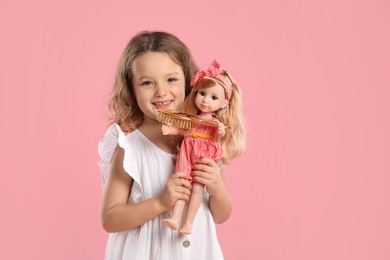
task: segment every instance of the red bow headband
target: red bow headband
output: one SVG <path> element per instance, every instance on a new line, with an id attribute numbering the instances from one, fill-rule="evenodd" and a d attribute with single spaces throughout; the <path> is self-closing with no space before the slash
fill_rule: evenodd
<path id="1" fill-rule="evenodd" d="M 230 100 L 232 93 L 232 84 L 230 80 L 225 76 L 221 75 L 222 70 L 220 65 L 215 59 L 207 70 L 200 71 L 193 75 L 191 82 L 191 86 L 195 86 L 199 81 L 200 80 L 206 77 L 215 79 L 219 80 L 222 84 L 221 84 L 224 88 L 227 94 L 228 100 Z"/>

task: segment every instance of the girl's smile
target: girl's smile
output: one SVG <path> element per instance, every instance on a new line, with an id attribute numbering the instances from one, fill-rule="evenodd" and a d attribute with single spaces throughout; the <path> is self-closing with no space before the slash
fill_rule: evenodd
<path id="1" fill-rule="evenodd" d="M 160 108 L 167 108 L 175 110 L 179 110 L 185 98 L 185 78 L 184 73 L 180 65 L 175 62 L 168 54 L 160 52 L 148 52 L 139 57 L 134 61 L 132 69 L 133 79 L 132 81 L 135 95 L 138 104 L 145 117 L 145 120 L 151 119 L 156 120 L 156 112 L 153 110 Z"/>
<path id="2" fill-rule="evenodd" d="M 167 100 L 169 101 L 159 101 L 151 103 L 155 106 L 156 109 L 163 108 L 169 108 L 169 107 L 172 102 L 172 100 Z"/>

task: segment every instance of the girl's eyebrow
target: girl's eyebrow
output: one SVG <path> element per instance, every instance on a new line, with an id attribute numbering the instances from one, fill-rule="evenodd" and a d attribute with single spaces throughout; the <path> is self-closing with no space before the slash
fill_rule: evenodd
<path id="1" fill-rule="evenodd" d="M 136 79 L 140 80 L 144 79 L 148 79 L 151 77 L 145 76 L 141 76 Z"/>
<path id="2" fill-rule="evenodd" d="M 153 77 L 151 76 L 141 75 L 143 76 L 140 76 L 134 79 L 141 81 L 142 80 L 146 80 L 153 79 Z M 181 74 L 178 72 L 173 72 L 165 74 L 165 77 L 174 76 L 178 76 Z"/>
<path id="3" fill-rule="evenodd" d="M 173 72 L 171 73 L 167 73 L 166 76 L 177 76 L 181 74 L 178 72 Z"/>

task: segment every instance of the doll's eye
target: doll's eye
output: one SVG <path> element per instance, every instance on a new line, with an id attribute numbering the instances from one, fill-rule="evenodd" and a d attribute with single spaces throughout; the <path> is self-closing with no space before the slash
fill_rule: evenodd
<path id="1" fill-rule="evenodd" d="M 204 96 L 205 96 L 205 92 L 203 91 L 199 91 L 199 95 Z"/>
<path id="2" fill-rule="evenodd" d="M 216 96 L 212 96 L 213 101 L 214 100 L 218 100 L 218 97 Z"/>

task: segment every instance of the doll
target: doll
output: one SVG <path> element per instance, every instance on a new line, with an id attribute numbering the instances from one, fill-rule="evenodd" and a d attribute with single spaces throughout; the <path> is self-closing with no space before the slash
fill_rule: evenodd
<path id="1" fill-rule="evenodd" d="M 192 77 L 191 84 L 192 88 L 190 93 L 184 103 L 184 109 L 185 115 L 196 115 L 195 117 L 189 116 L 188 118 L 193 122 L 188 130 L 175 127 L 169 124 L 162 126 L 162 131 L 164 135 L 173 135 L 182 134 L 184 137 L 177 159 L 176 166 L 176 172 L 184 172 L 188 174 L 188 179 L 192 184 L 192 189 L 191 194 L 183 224 L 180 232 L 184 234 L 191 234 L 192 230 L 192 225 L 198 209 L 203 197 L 204 186 L 194 181 L 191 175 L 192 167 L 201 158 L 211 158 L 220 166 L 224 163 L 228 163 L 234 158 L 243 154 L 246 147 L 246 143 L 245 132 L 241 110 L 241 103 L 240 92 L 237 84 L 227 72 L 221 68 L 217 61 L 213 61 L 210 67 L 206 70 L 198 72 Z M 180 220 L 185 204 L 183 200 L 176 201 L 170 218 L 163 220 L 163 224 L 174 230 L 178 229 Z"/>

